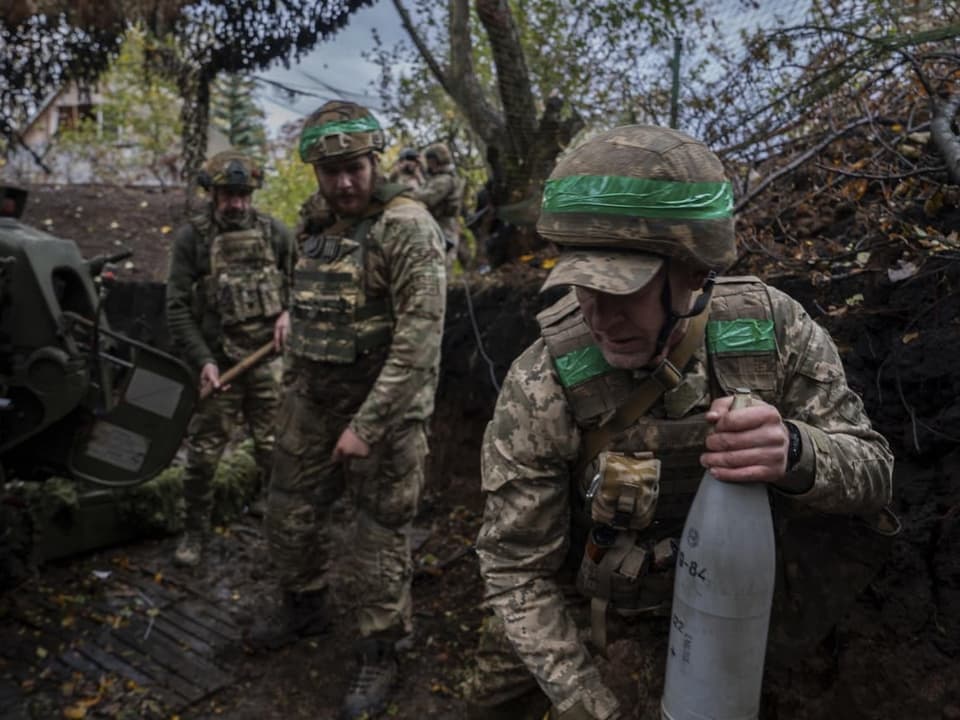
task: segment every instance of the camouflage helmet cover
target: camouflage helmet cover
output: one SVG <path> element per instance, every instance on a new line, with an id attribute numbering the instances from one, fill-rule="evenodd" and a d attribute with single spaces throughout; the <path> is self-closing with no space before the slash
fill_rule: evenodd
<path id="1" fill-rule="evenodd" d="M 537 231 L 565 250 L 543 288 L 569 283 L 620 294 L 640 289 L 659 269 L 664 257 L 674 258 L 700 270 L 723 270 L 736 259 L 732 191 L 719 158 L 702 143 L 680 131 L 655 126 L 637 125 L 614 128 L 587 141 L 561 158 L 545 185 Z M 633 271 L 611 273 L 612 259 L 619 265 L 640 263 Z"/>
<path id="2" fill-rule="evenodd" d="M 208 190 L 217 187 L 229 187 L 242 188 L 252 191 L 262 186 L 263 172 L 259 164 L 249 156 L 239 151 L 233 150 L 228 150 L 216 154 L 208 159 L 199 175 L 198 179 L 201 186 Z"/>
<path id="3" fill-rule="evenodd" d="M 427 147 L 424 153 L 424 157 L 428 160 L 432 158 L 436 160 L 438 164 L 442 166 L 452 163 L 452 156 L 450 151 L 446 144 L 442 143 L 434 143 Z"/>
<path id="4" fill-rule="evenodd" d="M 306 163 L 318 163 L 333 159 L 339 160 L 357 156 L 373 151 L 382 152 L 384 148 L 384 133 L 379 123 L 369 110 L 355 103 L 343 101 L 331 101 L 326 103 L 307 118 L 300 135 L 299 152 L 301 160 Z"/>

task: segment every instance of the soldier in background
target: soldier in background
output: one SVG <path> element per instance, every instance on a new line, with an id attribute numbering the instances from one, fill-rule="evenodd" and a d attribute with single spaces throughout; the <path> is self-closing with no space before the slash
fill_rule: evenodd
<path id="1" fill-rule="evenodd" d="M 209 159 L 198 181 L 210 194 L 209 207 L 176 230 L 166 289 L 166 315 L 171 337 L 181 356 L 197 371 L 201 388 L 219 390 L 201 403 L 188 429 L 184 492 L 186 503 L 185 533 L 174 555 L 176 563 L 194 567 L 202 560 L 202 550 L 210 531 L 212 504 L 212 479 L 229 438 L 228 421 L 241 413 L 253 438 L 261 486 L 266 487 L 271 472 L 278 384 L 269 364 L 259 364 L 224 388 L 220 386 L 219 374 L 272 339 L 278 351 L 283 344 L 289 323 L 287 311 L 295 249 L 290 231 L 279 221 L 252 207 L 252 193 L 262 185 L 262 170 L 251 158 L 237 151 L 225 151 Z"/>
<path id="2" fill-rule="evenodd" d="M 419 153 L 412 146 L 401 149 L 397 162 L 388 179 L 392 183 L 398 183 L 412 190 L 418 190 L 424 183 L 423 169 Z"/>
<path id="3" fill-rule="evenodd" d="M 497 617 L 485 623 L 474 674 L 467 683 L 470 718 L 542 718 L 546 709 L 561 720 L 618 720 L 642 712 L 652 718 L 665 650 L 677 538 L 705 467 L 721 482 L 766 482 L 784 532 L 796 533 L 795 523 L 806 517 L 812 531 L 800 542 L 792 533 L 777 549 L 788 583 L 777 582 L 788 610 L 788 592 L 804 595 L 811 612 L 799 638 L 815 642 L 824 616 L 838 620 L 836 593 L 855 595 L 859 588 L 814 580 L 846 550 L 850 515 L 873 517 L 891 498 L 893 457 L 884 438 L 872 428 L 859 397 L 849 388 L 835 344 L 794 299 L 752 277 L 715 278 L 736 259 L 732 191 L 719 159 L 701 143 L 678 131 L 650 126 L 626 126 L 600 134 L 564 156 L 546 183 L 537 230 L 561 246 L 560 258 L 543 287 L 572 286 L 573 291 L 538 316 L 542 336 L 512 364 L 482 444 L 482 481 L 487 503 L 476 549 L 489 603 Z M 577 625 L 575 605 L 583 615 L 588 597 L 594 651 L 606 651 L 607 621 L 618 628 L 608 637 L 633 640 L 660 660 L 635 679 L 646 706 L 623 709 L 603 679 Z M 754 405 L 731 410 L 731 395 L 738 386 L 752 389 Z M 581 596 L 579 604 L 563 592 L 574 576 Z M 816 574 L 796 574 L 805 562 Z"/>
<path id="4" fill-rule="evenodd" d="M 460 216 L 464 186 L 463 180 L 457 175 L 451 153 L 444 143 L 434 143 L 423 152 L 427 163 L 427 178 L 425 184 L 413 193 L 413 197 L 425 204 L 442 229 L 446 240 L 447 266 L 448 273 L 452 269 L 454 260 L 458 258 L 465 269 L 469 261 L 469 249 L 461 240 Z"/>
<path id="5" fill-rule="evenodd" d="M 386 183 L 378 169 L 385 138 L 378 122 L 367 109 L 350 102 L 331 101 L 320 108 L 305 121 L 299 144 L 300 158 L 313 166 L 323 203 L 310 199 L 303 211 L 291 311 L 288 378 L 278 420 L 278 440 L 266 516 L 268 547 L 279 574 L 282 596 L 275 610 L 255 623 L 247 638 L 254 647 L 276 647 L 323 628 L 331 556 L 330 508 L 346 486 L 357 509 L 352 541 L 338 552 L 362 587 L 357 593 L 360 669 L 344 700 L 342 717 L 357 718 L 382 710 L 397 673 L 396 644 L 412 636 L 411 586 L 413 573 L 409 533 L 425 482 L 426 428 L 434 408 L 446 296 L 442 231 L 423 206 L 407 196 L 404 186 Z"/>

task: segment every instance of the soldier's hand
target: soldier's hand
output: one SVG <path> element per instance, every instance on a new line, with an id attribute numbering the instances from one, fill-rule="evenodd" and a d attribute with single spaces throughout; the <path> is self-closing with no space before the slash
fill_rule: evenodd
<path id="1" fill-rule="evenodd" d="M 348 460 L 351 458 L 363 458 L 368 456 L 370 452 L 370 446 L 352 430 L 348 427 L 341 434 L 334 449 L 331 457 L 334 462 L 338 462 Z"/>
<path id="2" fill-rule="evenodd" d="M 779 411 L 775 407 L 755 398 L 750 406 L 731 410 L 732 396 L 715 399 L 706 415 L 706 420 L 714 425 L 706 440 L 706 452 L 701 455 L 700 462 L 719 480 L 730 482 L 759 482 L 776 483 L 784 478 L 786 472 L 789 443 L 789 435 Z"/>
<path id="3" fill-rule="evenodd" d="M 205 363 L 201 369 L 200 378 L 200 389 L 201 393 L 207 393 L 213 390 L 219 390 L 221 387 L 220 383 L 218 366 L 214 363 Z"/>
<path id="4" fill-rule="evenodd" d="M 285 310 L 278 317 L 275 323 L 274 330 L 274 348 L 276 352 L 281 352 L 285 346 L 290 330 L 290 323 L 289 312 Z"/>

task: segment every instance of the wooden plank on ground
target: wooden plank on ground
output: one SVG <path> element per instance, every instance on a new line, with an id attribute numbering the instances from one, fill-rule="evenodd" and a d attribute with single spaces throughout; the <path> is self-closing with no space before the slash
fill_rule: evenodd
<path id="1" fill-rule="evenodd" d="M 149 635 L 145 634 L 146 624 L 133 624 L 116 630 L 115 634 L 141 654 L 148 656 L 167 671 L 170 676 L 178 676 L 191 686 L 198 687 L 207 692 L 217 689 L 231 682 L 233 678 L 211 663 L 192 652 L 183 650 L 161 633 L 155 633 L 152 627 Z"/>

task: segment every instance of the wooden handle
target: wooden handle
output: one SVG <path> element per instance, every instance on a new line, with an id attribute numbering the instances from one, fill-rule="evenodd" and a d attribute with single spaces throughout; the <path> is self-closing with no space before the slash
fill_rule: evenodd
<path id="1" fill-rule="evenodd" d="M 271 340 L 230 368 L 220 377 L 220 382 L 221 386 L 228 384 L 237 377 L 251 368 L 273 353 L 274 349 L 274 342 Z M 205 399 L 211 395 L 216 389 L 212 386 L 208 386 L 200 392 L 200 398 Z"/>

